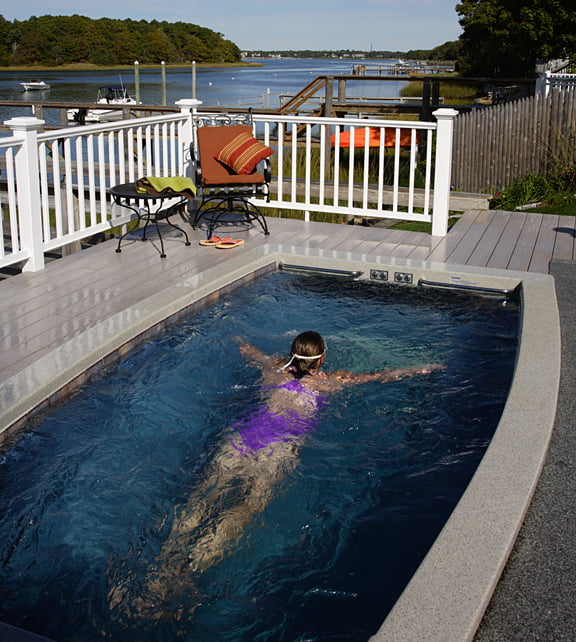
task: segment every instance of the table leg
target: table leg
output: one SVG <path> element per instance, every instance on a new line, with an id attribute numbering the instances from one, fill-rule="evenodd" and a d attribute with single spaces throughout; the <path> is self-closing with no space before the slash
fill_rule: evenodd
<path id="1" fill-rule="evenodd" d="M 166 258 L 164 243 L 159 225 L 159 221 L 164 220 L 172 227 L 178 230 L 185 238 L 185 246 L 191 245 L 188 235 L 185 230 L 171 221 L 169 217 L 180 210 L 186 203 L 187 199 L 182 200 L 173 206 L 163 209 L 161 204 L 154 212 L 150 208 L 150 203 L 147 198 L 145 201 L 145 208 L 138 208 L 130 203 L 131 200 L 137 200 L 138 196 L 129 194 L 111 194 L 116 204 L 129 209 L 137 215 L 139 223 L 145 222 L 142 231 L 142 241 L 146 241 L 148 225 L 153 221 L 161 246 L 160 258 Z M 128 231 L 120 236 L 116 250 L 120 254 L 122 242 L 129 232 Z"/>

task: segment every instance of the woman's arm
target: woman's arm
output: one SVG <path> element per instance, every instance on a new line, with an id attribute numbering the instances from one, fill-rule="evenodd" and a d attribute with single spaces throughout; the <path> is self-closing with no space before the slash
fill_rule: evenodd
<path id="1" fill-rule="evenodd" d="M 270 360 L 270 356 L 264 353 L 255 347 L 250 344 L 239 338 L 235 338 L 235 340 L 238 345 L 242 357 L 248 361 L 252 361 L 260 365 L 265 363 Z"/>
<path id="2" fill-rule="evenodd" d="M 399 379 L 420 374 L 428 374 L 433 371 L 446 368 L 441 364 L 427 364 L 429 365 L 390 370 L 384 370 L 372 373 L 355 373 L 343 371 L 338 371 L 327 375 L 330 379 L 334 379 L 344 385 L 351 384 L 360 384 L 372 381 L 379 381 L 383 383 L 399 380 Z"/>

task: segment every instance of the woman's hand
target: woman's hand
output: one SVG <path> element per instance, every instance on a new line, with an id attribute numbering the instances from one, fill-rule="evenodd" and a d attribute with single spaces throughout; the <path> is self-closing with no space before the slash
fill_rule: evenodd
<path id="1" fill-rule="evenodd" d="M 434 371 L 435 370 L 442 370 L 446 368 L 447 367 L 443 364 L 428 364 L 428 365 L 421 367 L 423 368 L 418 368 L 414 374 L 428 374 Z"/>

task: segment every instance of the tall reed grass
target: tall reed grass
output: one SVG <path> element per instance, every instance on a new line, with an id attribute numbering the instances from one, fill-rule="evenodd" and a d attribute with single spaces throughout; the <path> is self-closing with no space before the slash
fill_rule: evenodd
<path id="1" fill-rule="evenodd" d="M 311 148 L 309 164 L 304 147 L 296 147 L 295 156 L 291 144 L 283 147 L 282 162 L 282 175 L 284 179 L 292 179 L 295 173 L 296 179 L 304 179 L 309 171 L 311 181 L 323 180 L 326 186 L 333 186 L 336 176 L 340 186 L 346 186 L 351 182 L 356 185 L 362 185 L 365 179 L 364 148 L 353 150 L 344 147 L 339 150 L 339 162 L 336 168 L 334 160 L 334 148 L 330 153 L 330 159 L 325 161 L 325 174 L 321 177 L 321 151 L 319 146 Z M 378 186 L 380 158 L 379 149 L 369 149 L 367 166 L 368 184 Z M 399 177 L 399 186 L 408 187 L 410 178 L 410 151 L 401 150 L 400 154 Z M 383 161 L 383 179 L 385 185 L 392 185 L 394 181 L 394 149 L 386 149 Z M 349 216 L 330 213 L 311 213 L 311 219 L 324 222 L 347 223 Z M 288 218 L 302 218 L 304 214 L 296 210 L 278 210 L 268 209 L 266 215 Z M 415 188 L 424 187 L 425 181 L 423 170 L 417 165 L 415 172 Z M 280 154 L 276 153 L 271 160 L 273 176 L 279 176 L 278 158 Z M 323 201 L 328 205 L 333 205 L 334 201 L 327 196 Z M 376 209 L 376 203 L 371 203 L 368 208 Z M 304 197 L 298 197 L 299 202 L 304 202 Z M 354 155 L 350 164 L 350 154 Z M 340 205 L 348 205 L 343 200 Z M 349 175 L 352 166 L 352 179 Z M 317 198 L 311 201 L 317 203 Z M 360 203 L 355 204 L 360 207 Z"/>
<path id="2" fill-rule="evenodd" d="M 467 85 L 464 83 L 440 82 L 440 97 L 443 97 L 445 103 L 450 103 L 463 105 L 466 104 L 474 104 L 474 99 L 477 94 L 477 87 L 472 85 Z M 422 96 L 423 90 L 423 82 L 417 81 L 412 81 L 400 90 L 400 95 L 407 98 L 414 97 L 418 97 Z"/>

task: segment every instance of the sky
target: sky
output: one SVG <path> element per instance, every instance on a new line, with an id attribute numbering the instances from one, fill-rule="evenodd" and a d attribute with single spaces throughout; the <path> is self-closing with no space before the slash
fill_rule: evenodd
<path id="1" fill-rule="evenodd" d="M 107 17 L 120 19 L 176 21 L 190 22 L 220 33 L 244 50 L 371 50 L 407 51 L 411 49 L 430 49 L 450 40 L 456 40 L 461 33 L 455 8 L 457 0 L 316 0 L 312 1 L 301 0 L 167 0 L 152 2 L 137 0 L 99 0 L 75 0 L 72 6 L 69 0 L 22 0 L 8 4 L 0 13 L 8 20 L 26 20 L 32 16 L 77 14 L 93 18 Z"/>

